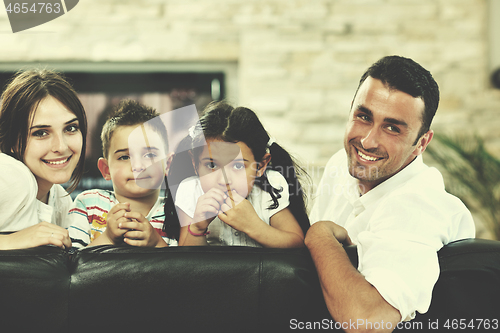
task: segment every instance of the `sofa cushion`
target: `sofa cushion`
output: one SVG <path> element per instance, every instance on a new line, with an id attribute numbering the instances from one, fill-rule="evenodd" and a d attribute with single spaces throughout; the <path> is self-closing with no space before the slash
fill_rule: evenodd
<path id="1" fill-rule="evenodd" d="M 444 321 L 448 319 L 495 319 L 500 320 L 500 241 L 477 239 L 469 239 L 451 243 L 441 249 L 438 254 L 440 263 L 440 276 L 434 288 L 432 302 L 426 316 Z"/>
<path id="2" fill-rule="evenodd" d="M 161 327 L 186 332 L 213 327 L 218 331 L 241 332 L 278 331 L 288 329 L 292 319 L 303 320 L 329 318 L 313 263 L 307 249 L 270 249 L 239 247 L 184 247 L 157 249 L 103 246 L 82 249 L 73 258 L 74 269 L 70 294 L 70 323 L 78 323 L 78 327 L 70 327 L 80 332 L 88 331 L 97 326 L 112 331 L 151 331 L 155 328 Z M 82 323 L 82 318 L 93 318 Z"/>
<path id="3" fill-rule="evenodd" d="M 55 247 L 44 246 L 25 250 L 0 251 L 0 318 L 3 332 L 132 332 L 216 330 L 220 332 L 275 332 L 296 331 L 302 323 L 329 324 L 331 319 L 325 305 L 314 265 L 306 249 L 268 249 L 237 247 L 182 247 L 158 249 L 104 246 L 86 248 L 77 252 L 70 258 L 67 252 Z M 500 312 L 500 242 L 475 239 L 456 242 L 448 245 L 438 252 L 442 272 L 433 291 L 433 299 L 428 312 L 407 323 L 398 331 L 411 332 L 429 332 L 452 331 L 464 322 L 475 325 L 474 332 L 491 331 Z M 345 249 L 355 267 L 357 259 L 356 248 L 350 247 Z M 485 326 L 478 328 L 481 319 L 489 319 L 489 331 Z"/>
<path id="4" fill-rule="evenodd" d="M 68 322 L 68 297 L 70 280 L 69 259 L 66 251 L 52 246 L 44 246 L 30 249 L 0 251 L 0 332 L 67 332 Z"/>

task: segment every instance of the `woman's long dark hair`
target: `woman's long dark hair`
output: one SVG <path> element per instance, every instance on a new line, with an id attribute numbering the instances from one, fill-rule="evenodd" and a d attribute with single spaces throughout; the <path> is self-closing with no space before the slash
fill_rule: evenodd
<path id="1" fill-rule="evenodd" d="M 24 163 L 24 156 L 28 140 L 30 123 L 40 102 L 50 95 L 55 98 L 77 117 L 83 141 L 81 155 L 76 167 L 70 179 L 71 183 L 67 190 L 69 194 L 76 188 L 83 175 L 86 146 L 87 122 L 85 111 L 75 91 L 62 74 L 46 69 L 34 69 L 18 72 L 7 86 L 2 94 L 0 112 L 0 151 L 13 157 Z"/>
<path id="2" fill-rule="evenodd" d="M 270 137 L 255 113 L 250 109 L 243 107 L 234 108 L 225 102 L 211 102 L 203 112 L 199 122 L 202 131 L 199 136 L 184 138 L 180 145 L 184 151 L 174 156 L 169 173 L 170 182 L 175 177 L 175 183 L 180 184 L 180 180 L 196 174 L 192 164 L 190 155 L 186 153 L 187 147 L 191 146 L 195 164 L 198 159 L 196 157 L 203 149 L 198 141 L 213 139 L 229 142 L 243 142 L 250 148 L 257 162 L 261 161 L 268 151 L 271 155 L 271 160 L 266 169 L 278 171 L 287 181 L 289 188 L 289 208 L 305 234 L 310 225 L 306 210 L 306 195 L 302 188 L 299 178 L 308 177 L 304 169 L 300 168 L 289 153 L 278 144 L 274 142 L 269 146 Z M 278 199 L 282 190 L 273 188 L 264 172 L 262 176 L 255 180 L 255 184 L 271 195 L 273 202 L 268 209 L 278 208 Z M 175 206 L 170 196 L 170 203 L 165 205 L 165 212 L 167 217 L 167 209 L 175 212 Z M 168 233 L 166 229 L 171 224 L 166 222 L 163 229 Z M 174 222 L 179 224 L 178 220 Z"/>

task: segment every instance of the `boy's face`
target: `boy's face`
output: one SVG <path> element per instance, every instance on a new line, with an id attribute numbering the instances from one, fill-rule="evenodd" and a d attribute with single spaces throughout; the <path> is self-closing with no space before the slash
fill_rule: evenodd
<path id="1" fill-rule="evenodd" d="M 166 152 L 165 145 L 160 135 L 147 126 L 137 126 L 119 126 L 114 132 L 111 138 L 107 160 L 103 159 L 99 160 L 99 168 L 104 178 L 112 181 L 115 194 L 126 198 L 138 198 L 147 196 L 159 190 L 164 178 L 166 170 Z M 147 135 L 146 139 L 143 135 Z"/>

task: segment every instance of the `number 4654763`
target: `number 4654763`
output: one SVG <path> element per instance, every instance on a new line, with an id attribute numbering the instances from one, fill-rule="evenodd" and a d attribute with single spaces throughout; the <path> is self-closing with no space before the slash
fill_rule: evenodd
<path id="1" fill-rule="evenodd" d="M 30 7 L 28 3 L 10 3 L 6 8 L 7 13 L 13 13 L 17 14 L 21 13 L 26 14 L 30 13 L 37 14 L 45 13 L 49 14 L 53 12 L 56 13 L 61 13 L 61 3 L 33 3 Z"/>
<path id="2" fill-rule="evenodd" d="M 499 327 L 499 323 L 498 319 L 473 319 L 469 321 L 464 319 L 449 319 L 444 323 L 443 327 L 447 329 L 457 330 L 458 329 L 462 330 L 464 329 L 468 329 L 472 330 L 476 329 L 481 330 L 485 330 L 483 329 L 490 330 L 488 329 L 497 330 Z"/>

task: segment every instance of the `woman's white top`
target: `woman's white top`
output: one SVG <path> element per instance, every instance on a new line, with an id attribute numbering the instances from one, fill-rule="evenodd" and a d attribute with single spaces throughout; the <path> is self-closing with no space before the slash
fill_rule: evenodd
<path id="1" fill-rule="evenodd" d="M 43 221 L 49 222 L 65 228 L 69 228 L 67 214 L 72 201 L 64 189 L 61 185 L 53 185 L 49 193 L 48 205 L 41 202 L 36 198 L 38 190 L 37 182 L 33 174 L 25 164 L 6 154 L 0 152 L 0 231 L 19 231 Z"/>

